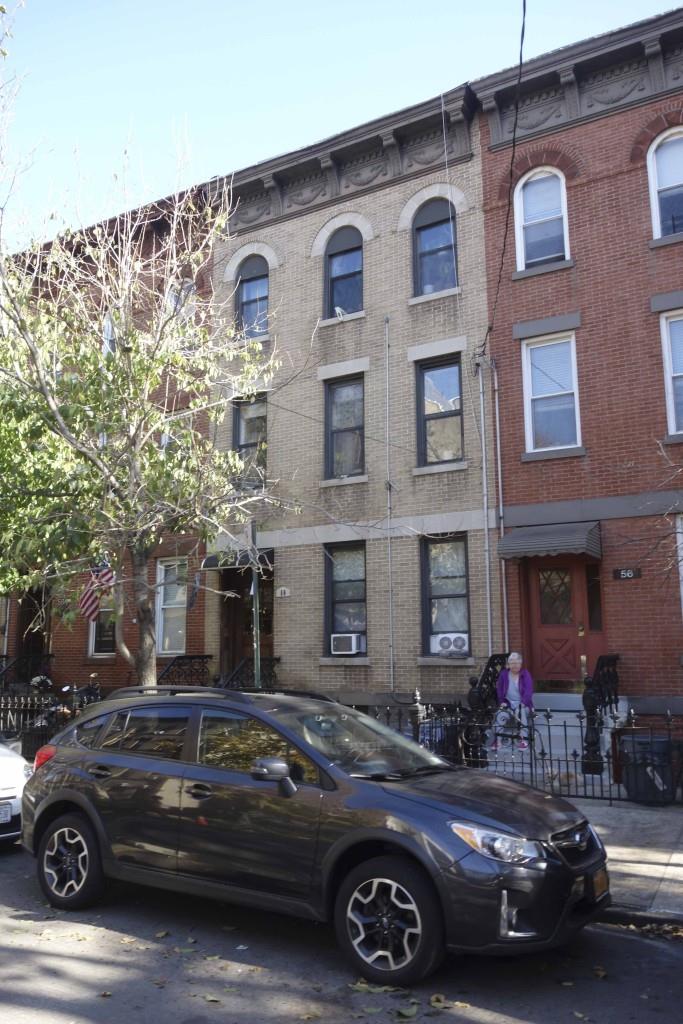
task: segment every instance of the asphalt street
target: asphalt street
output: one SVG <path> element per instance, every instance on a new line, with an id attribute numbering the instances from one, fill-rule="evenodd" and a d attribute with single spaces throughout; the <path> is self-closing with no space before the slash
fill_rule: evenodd
<path id="1" fill-rule="evenodd" d="M 339 954 L 330 928 L 134 886 L 112 885 L 103 905 L 75 914 L 57 913 L 46 904 L 35 880 L 33 860 L 18 848 L 0 852 L 0 1024 L 254 1024 L 315 1021 L 333 1024 L 438 1020 L 472 1024 L 591 1024 L 661 1021 L 673 1024 L 683 1021 L 683 941 L 643 936 L 640 932 L 600 925 L 589 928 L 566 949 L 545 954 L 499 959 L 468 956 L 448 959 L 435 977 L 409 991 L 377 991 L 359 983 Z"/>

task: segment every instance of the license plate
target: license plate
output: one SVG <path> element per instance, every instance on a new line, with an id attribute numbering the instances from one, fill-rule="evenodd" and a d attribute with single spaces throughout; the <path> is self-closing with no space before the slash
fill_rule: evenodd
<path id="1" fill-rule="evenodd" d="M 608 875 L 606 869 L 603 868 L 598 871 L 592 878 L 593 897 L 596 902 L 598 900 L 607 893 L 609 886 Z"/>
<path id="2" fill-rule="evenodd" d="M 0 823 L 9 823 L 11 820 L 11 803 L 0 803 Z"/>

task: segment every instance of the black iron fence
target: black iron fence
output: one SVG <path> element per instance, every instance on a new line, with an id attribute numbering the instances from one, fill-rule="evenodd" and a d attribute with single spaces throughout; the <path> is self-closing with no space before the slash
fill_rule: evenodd
<path id="1" fill-rule="evenodd" d="M 667 715 L 658 726 L 639 726 L 634 720 L 622 721 L 615 714 L 587 716 L 584 712 L 536 712 L 517 721 L 512 715 L 477 714 L 457 706 L 412 705 L 362 708 L 430 750 L 456 763 L 513 779 L 559 796 L 604 799 L 611 802 L 629 800 L 652 805 L 670 804 L 683 796 L 683 723 Z"/>
<path id="2" fill-rule="evenodd" d="M 54 699 L 48 696 L 34 695 L 16 695 L 0 694 L 0 740 L 10 745 L 30 761 L 41 746 L 48 742 L 51 738 L 63 725 L 65 721 L 63 715 L 57 715 Z"/>

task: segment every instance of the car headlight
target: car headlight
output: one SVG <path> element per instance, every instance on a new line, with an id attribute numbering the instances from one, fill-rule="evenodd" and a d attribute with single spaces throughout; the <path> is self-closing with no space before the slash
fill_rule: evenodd
<path id="1" fill-rule="evenodd" d="M 544 858 L 544 850 L 540 843 L 530 840 L 491 829 L 459 822 L 449 822 L 452 831 L 469 846 L 484 856 L 509 863 L 521 864 Z"/>

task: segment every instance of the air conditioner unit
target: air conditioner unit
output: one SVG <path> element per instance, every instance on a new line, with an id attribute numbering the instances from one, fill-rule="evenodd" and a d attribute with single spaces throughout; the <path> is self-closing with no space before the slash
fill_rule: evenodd
<path id="1" fill-rule="evenodd" d="M 438 655 L 463 655 L 467 653 L 469 645 L 469 635 L 465 633 L 438 633 L 432 635 L 430 639 L 430 653 Z"/>
<path id="2" fill-rule="evenodd" d="M 347 633 L 343 634 L 331 634 L 331 654 L 336 656 L 343 655 L 354 655 L 361 652 L 364 637 L 358 633 Z"/>

